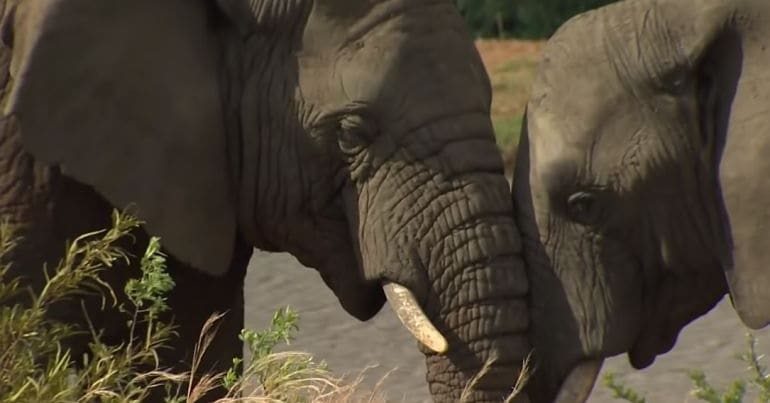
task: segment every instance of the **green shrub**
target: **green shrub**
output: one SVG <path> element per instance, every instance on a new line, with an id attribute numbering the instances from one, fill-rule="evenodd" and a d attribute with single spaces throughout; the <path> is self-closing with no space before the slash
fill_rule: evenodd
<path id="1" fill-rule="evenodd" d="M 144 273 L 156 273 L 155 277 L 138 280 L 134 285 L 151 291 L 129 300 L 133 307 L 123 307 L 131 319 L 131 333 L 141 324 L 146 326 L 146 334 L 120 346 L 110 346 L 103 343 L 95 331 L 91 330 L 90 356 L 78 362 L 65 347 L 65 339 L 85 331 L 72 325 L 51 320 L 47 314 L 53 304 L 76 296 L 86 290 L 97 291 L 106 297 L 114 294 L 108 285 L 100 280 L 99 274 L 120 260 L 128 260 L 128 255 L 114 244 L 139 225 L 137 220 L 126 215 L 114 213 L 112 229 L 82 235 L 68 246 L 66 256 L 52 272 L 46 272 L 46 284 L 38 294 L 32 293 L 32 302 L 28 305 L 9 305 L 9 299 L 25 291 L 18 279 L 7 278 L 12 263 L 7 261 L 7 257 L 17 244 L 15 229 L 6 222 L 0 228 L 0 302 L 4 303 L 0 312 L 0 402 L 88 402 L 98 400 L 105 402 L 120 402 L 139 401 L 152 389 L 166 382 L 163 373 L 139 373 L 138 368 L 156 363 L 156 350 L 172 337 L 172 326 L 156 322 L 153 314 L 167 309 L 155 292 L 155 284 L 170 281 L 163 272 L 162 257 L 157 249 L 149 249 L 142 266 Z M 149 303 L 145 304 L 142 298 L 149 298 Z M 158 245 L 155 239 L 150 245 Z"/>
<path id="2" fill-rule="evenodd" d="M 568 19 L 577 14 L 617 1 L 618 0 L 573 0 L 569 1 L 559 0 L 456 0 L 457 6 L 473 33 L 479 37 L 511 37 L 531 39 L 541 39 L 550 37 L 556 29 Z"/>
<path id="3" fill-rule="evenodd" d="M 556 30 L 560 26 L 570 18 L 580 13 L 613 3 L 618 0 L 573 0 L 569 1 L 557 0 L 515 0 L 517 22 L 514 34 L 517 38 L 537 39 L 550 37 Z"/>
<path id="4" fill-rule="evenodd" d="M 215 315 L 203 326 L 190 373 L 171 373 L 158 366 L 157 350 L 169 347 L 174 334 L 174 325 L 158 321 L 158 315 L 168 309 L 164 297 L 175 285 L 165 269 L 165 257 L 161 251 L 159 239 L 153 237 L 140 261 L 142 276 L 127 282 L 125 289 L 129 302 L 119 309 L 125 314 L 130 330 L 129 341 L 119 345 L 106 345 L 94 329 L 82 330 L 71 324 L 55 322 L 46 315 L 55 302 L 75 297 L 86 290 L 100 293 L 107 300 L 116 301 L 114 291 L 100 279 L 100 274 L 118 261 L 126 261 L 131 257 L 115 245 L 117 241 L 128 236 L 142 223 L 126 214 L 114 212 L 111 229 L 82 235 L 68 246 L 66 255 L 55 269 L 46 275 L 47 283 L 37 295 L 22 287 L 19 279 L 7 277 L 12 263 L 6 259 L 17 244 L 14 227 L 5 222 L 0 224 L 0 308 L 0 401 L 9 403 L 46 402 L 92 402 L 117 403 L 142 401 L 151 391 L 165 392 L 168 403 L 195 402 L 211 389 L 224 386 L 228 393 L 220 402 L 323 402 L 384 401 L 376 393 L 356 390 L 363 376 L 349 380 L 333 376 L 324 363 L 303 352 L 273 352 L 276 347 L 293 339 L 298 328 L 298 315 L 288 307 L 277 311 L 269 328 L 259 332 L 244 329 L 240 335 L 253 359 L 245 366 L 242 360 L 235 360 L 231 369 L 224 374 L 196 374 L 197 366 L 216 332 L 216 325 L 223 315 Z M 67 337 L 84 333 L 90 336 L 89 356 L 78 361 L 65 346 Z M 11 298 L 24 292 L 32 293 L 32 303 L 27 306 L 10 304 Z"/>

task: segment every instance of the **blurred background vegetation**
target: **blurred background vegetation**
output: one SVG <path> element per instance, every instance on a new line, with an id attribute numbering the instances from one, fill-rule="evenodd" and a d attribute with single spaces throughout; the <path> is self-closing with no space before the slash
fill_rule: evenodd
<path id="1" fill-rule="evenodd" d="M 491 109 L 496 136 L 507 174 L 511 175 L 515 161 L 521 128 L 522 117 L 529 94 L 531 84 L 536 75 L 544 42 L 568 19 L 580 13 L 612 3 L 618 0 L 454 0 L 459 10 L 476 39 L 476 45 L 491 79 L 493 94 Z"/>
<path id="2" fill-rule="evenodd" d="M 565 21 L 576 14 L 611 3 L 616 0 L 456 0 L 457 6 L 476 36 L 484 38 L 502 38 L 543 39 L 548 37 Z"/>

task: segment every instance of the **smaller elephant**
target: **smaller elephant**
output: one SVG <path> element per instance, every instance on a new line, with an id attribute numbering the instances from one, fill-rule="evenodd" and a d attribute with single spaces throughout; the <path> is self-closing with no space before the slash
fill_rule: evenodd
<path id="1" fill-rule="evenodd" d="M 627 0 L 580 15 L 565 23 L 548 42 L 528 107 L 514 181 L 514 207 L 525 238 L 525 253 L 531 286 L 532 338 L 540 368 L 533 381 L 533 402 L 551 402 L 553 392 L 572 369 L 590 366 L 595 377 L 603 358 L 626 352 L 634 368 L 646 368 L 660 355 L 672 349 L 682 327 L 710 310 L 729 290 L 735 309 L 748 327 L 761 328 L 770 322 L 770 257 L 767 234 L 770 224 L 770 183 L 766 178 L 770 170 L 770 2 L 763 0 Z"/>

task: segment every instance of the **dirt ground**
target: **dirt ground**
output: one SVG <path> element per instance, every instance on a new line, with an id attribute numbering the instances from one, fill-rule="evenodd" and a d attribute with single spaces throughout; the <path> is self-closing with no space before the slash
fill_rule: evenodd
<path id="1" fill-rule="evenodd" d="M 257 252 L 252 260 L 247 279 L 247 327 L 260 329 L 269 323 L 273 310 L 289 304 L 300 312 L 300 336 L 292 348 L 310 352 L 327 361 L 334 372 L 355 374 L 367 366 L 376 366 L 367 371 L 367 385 L 373 387 L 385 374 L 389 374 L 382 384 L 382 388 L 392 402 L 429 402 L 429 397 L 424 380 L 425 370 L 423 359 L 410 335 L 404 330 L 388 307 L 369 322 L 360 322 L 346 314 L 315 271 L 302 267 L 289 255 Z M 666 402 L 696 402 L 695 398 L 687 396 L 691 386 L 684 370 L 702 369 L 716 385 L 724 386 L 737 377 L 745 376 L 745 365 L 734 357 L 745 350 L 745 330 L 727 300 L 723 300 L 713 311 L 693 323 L 683 331 L 674 349 L 643 371 L 632 371 L 624 355 L 607 360 L 602 373 L 615 372 L 629 385 L 646 395 L 648 403 Z M 538 61 L 542 43 L 510 41 L 479 41 L 478 47 L 491 77 L 494 91 L 493 114 L 497 119 L 504 119 L 521 112 L 528 96 L 529 86 Z M 600 403 L 614 402 L 607 388 L 598 383 L 589 402 Z M 770 328 L 755 333 L 758 337 L 760 351 L 770 351 Z"/>

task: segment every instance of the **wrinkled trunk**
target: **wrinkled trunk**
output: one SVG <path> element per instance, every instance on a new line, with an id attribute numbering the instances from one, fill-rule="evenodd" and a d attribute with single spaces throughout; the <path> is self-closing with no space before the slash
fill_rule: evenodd
<path id="1" fill-rule="evenodd" d="M 420 307 L 448 344 L 447 352 L 437 353 L 422 346 L 427 362 L 427 378 L 431 392 L 437 402 L 500 402 L 510 395 L 518 378 L 523 361 L 530 352 L 528 337 L 528 284 L 522 258 L 520 237 L 513 218 L 509 187 L 502 170 L 502 162 L 493 140 L 488 117 L 475 115 L 467 119 L 436 122 L 411 134 L 405 145 L 383 164 L 359 191 L 358 216 L 363 222 L 358 224 L 362 264 L 367 278 L 399 284 L 411 291 Z M 440 132 L 448 142 L 431 146 L 439 149 L 425 149 L 427 142 L 422 137 Z M 469 137 L 468 132 L 489 135 Z M 522 394 L 517 401 L 528 401 Z"/>
<path id="2" fill-rule="evenodd" d="M 498 401 L 510 394 L 517 379 L 522 362 L 529 352 L 527 295 L 528 285 L 520 253 L 520 242 L 512 217 L 494 206 L 505 196 L 492 191 L 471 196 L 466 209 L 458 207 L 436 221 L 436 235 L 444 241 L 437 242 L 428 269 L 435 298 L 428 303 L 427 309 L 442 333 L 447 337 L 451 347 L 446 355 L 427 354 L 428 373 L 427 377 L 431 391 L 438 401 L 458 401 L 466 388 L 464 401 Z M 482 178 L 474 176 L 467 181 L 479 181 L 482 189 L 493 189 L 499 187 L 499 178 Z M 485 213 L 480 207 L 485 205 L 494 214 Z M 484 372 L 475 383 L 471 383 L 483 368 Z M 477 211 L 472 206 L 479 206 Z"/>

